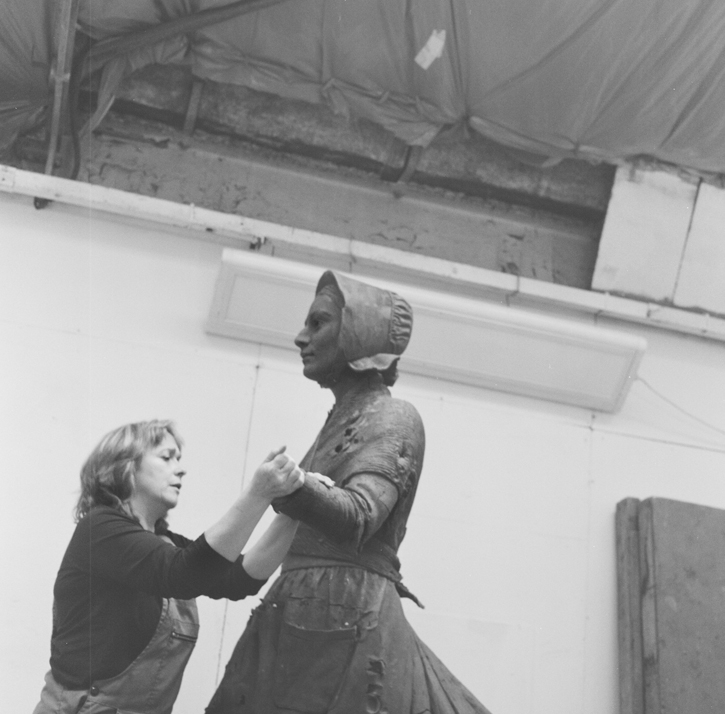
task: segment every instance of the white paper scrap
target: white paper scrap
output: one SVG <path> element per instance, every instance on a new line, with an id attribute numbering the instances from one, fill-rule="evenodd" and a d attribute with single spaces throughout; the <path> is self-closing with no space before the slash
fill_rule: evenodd
<path id="1" fill-rule="evenodd" d="M 415 57 L 415 62 L 426 71 L 436 59 L 442 56 L 446 38 L 446 29 L 441 30 L 434 30 L 430 36 L 426 43 Z"/>

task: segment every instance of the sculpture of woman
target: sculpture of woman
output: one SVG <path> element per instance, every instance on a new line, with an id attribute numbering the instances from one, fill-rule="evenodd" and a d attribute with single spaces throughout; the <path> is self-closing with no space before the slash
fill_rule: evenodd
<path id="1" fill-rule="evenodd" d="M 229 661 L 224 677 L 207 710 L 207 714 L 489 714 L 487 710 L 447 669 L 415 633 L 404 616 L 400 596 L 417 600 L 402 584 L 396 552 L 404 536 L 423 462 L 425 439 L 422 421 L 412 404 L 392 398 L 389 390 L 397 376 L 397 363 L 411 336 L 412 310 L 402 297 L 330 271 L 323 273 L 304 326 L 295 341 L 301 352 L 304 376 L 333 391 L 336 402 L 316 440 L 299 466 L 329 478 L 306 478 L 301 489 L 272 503 L 277 510 L 301 522 L 279 576 L 252 616 Z"/>

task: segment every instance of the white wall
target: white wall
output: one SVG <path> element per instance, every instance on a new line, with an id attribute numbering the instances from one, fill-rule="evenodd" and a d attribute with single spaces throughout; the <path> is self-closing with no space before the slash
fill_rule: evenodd
<path id="1" fill-rule="evenodd" d="M 203 332 L 221 256 L 221 247 L 55 204 L 36 212 L 30 199 L 0 194 L 0 452 L 2 456 L 2 656 L 0 678 L 14 686 L 5 688 L 3 710 L 17 712 L 33 710 L 48 661 L 53 580 L 73 527 L 71 516 L 80 464 L 102 434 L 123 422 L 158 417 L 176 419 L 188 443 L 184 457 L 189 474 L 171 527 L 193 538 L 221 512 L 250 469 L 278 442 L 300 456 L 315 436 L 331 403 L 330 395 L 302 377 L 295 353 L 207 335 Z M 614 515 L 616 503 L 624 497 L 663 496 L 725 508 L 725 437 L 687 417 L 655 396 L 642 382 L 635 383 L 620 414 L 605 415 L 404 374 L 393 392 L 417 405 L 426 425 L 428 446 L 422 481 L 401 554 L 405 581 L 427 606 L 421 611 L 406 602 L 406 611 L 422 638 L 495 714 L 616 714 Z M 725 345 L 621 324 L 617 328 L 645 334 L 650 344 L 639 372 L 651 385 L 700 418 L 725 428 Z M 235 605 L 201 600 L 202 636 L 188 669 L 176 714 L 201 714 L 257 597 Z"/>

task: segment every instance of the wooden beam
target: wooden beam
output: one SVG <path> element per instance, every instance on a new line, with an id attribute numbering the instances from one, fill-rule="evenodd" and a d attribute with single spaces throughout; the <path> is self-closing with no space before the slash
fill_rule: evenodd
<path id="1" fill-rule="evenodd" d="M 648 498 L 640 504 L 638 525 L 639 529 L 640 559 L 641 576 L 640 581 L 642 644 L 642 676 L 644 699 L 644 711 L 648 714 L 662 714 L 660 683 L 660 671 L 658 658 L 659 650 L 657 619 L 657 594 L 654 518 L 654 498 Z"/>
<path id="2" fill-rule="evenodd" d="M 639 536 L 639 499 L 627 498 L 617 504 L 616 511 L 616 537 L 618 626 L 619 714 L 644 714 L 644 689 L 642 653 L 643 649 L 642 636 L 640 549 Z"/>
<path id="3" fill-rule="evenodd" d="M 57 19 L 55 39 L 56 47 L 56 55 L 52 70 L 54 90 L 47 156 L 45 166 L 45 174 L 52 174 L 59 141 L 62 129 L 62 117 L 68 98 L 68 92 L 75 39 L 76 28 L 79 0 L 61 0 L 57 9 Z"/>

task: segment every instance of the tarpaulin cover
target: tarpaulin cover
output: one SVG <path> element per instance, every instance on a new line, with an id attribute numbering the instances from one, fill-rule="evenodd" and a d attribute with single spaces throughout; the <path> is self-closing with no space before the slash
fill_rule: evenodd
<path id="1" fill-rule="evenodd" d="M 1 9 L 0 22 L 0 155 L 12 142 L 18 132 L 40 114 L 49 100 L 49 80 L 52 37 L 52 15 L 50 3 L 33 0 L 3 0 Z"/>
<path id="2" fill-rule="evenodd" d="M 442 126 L 462 122 L 502 144 L 550 157 L 574 156 L 613 161 L 641 154 L 702 171 L 725 172 L 725 3 L 720 0 L 381 0 L 284 0 L 280 4 L 193 32 L 184 38 L 186 58 L 197 76 L 315 102 L 327 102 L 333 109 L 376 121 L 410 144 L 428 144 Z M 10 1 L 12 22 L 0 26 L 0 50 L 16 59 L 0 67 L 0 108 L 10 99 L 34 102 L 44 86 L 28 68 L 34 54 L 44 59 L 48 48 L 36 44 L 42 33 L 21 25 L 23 18 L 33 26 L 32 7 L 45 5 L 38 0 Z M 226 0 L 81 0 L 80 24 L 97 38 L 133 31 L 189 12 L 226 4 Z"/>

